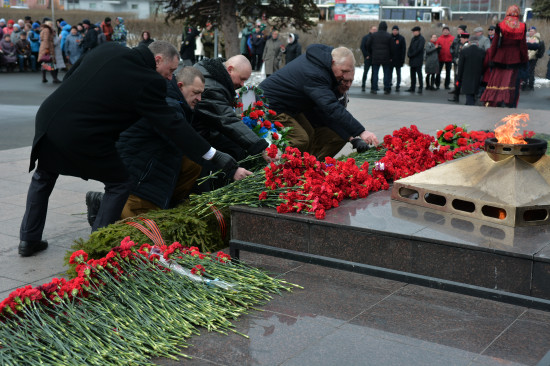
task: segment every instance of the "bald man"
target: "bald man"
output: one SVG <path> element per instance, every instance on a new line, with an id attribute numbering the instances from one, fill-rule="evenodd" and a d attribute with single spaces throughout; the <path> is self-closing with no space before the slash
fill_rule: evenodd
<path id="1" fill-rule="evenodd" d="M 205 76 L 205 86 L 201 101 L 197 105 L 193 122 L 193 127 L 214 147 L 231 155 L 238 161 L 248 156 L 264 152 L 264 160 L 271 161 L 265 152 L 268 145 L 267 141 L 259 137 L 243 123 L 234 110 L 235 90 L 241 88 L 251 75 L 252 68 L 248 59 L 242 55 L 230 57 L 225 63 L 220 59 L 205 59 L 193 65 Z M 246 170 L 243 174 L 250 174 Z"/>
<path id="2" fill-rule="evenodd" d="M 325 45 L 315 44 L 308 47 L 307 52 L 263 81 L 260 86 L 270 103 L 270 108 L 277 112 L 276 119 L 286 126 L 292 127 L 287 136 L 291 145 L 303 151 L 314 155 L 319 159 L 336 155 L 345 143 L 349 141 L 354 148 L 364 148 L 364 143 L 376 146 L 379 142 L 375 135 L 365 129 L 359 121 L 353 117 L 339 99 L 341 95 L 339 88 L 342 84 L 350 86 L 353 81 L 355 69 L 355 59 L 352 51 L 344 47 L 333 48 Z M 309 118 L 305 117 L 313 110 L 324 117 L 321 119 Z"/>

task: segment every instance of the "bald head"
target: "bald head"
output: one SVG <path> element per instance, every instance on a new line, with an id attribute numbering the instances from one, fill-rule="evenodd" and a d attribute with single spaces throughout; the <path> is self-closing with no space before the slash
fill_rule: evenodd
<path id="1" fill-rule="evenodd" d="M 345 47 L 334 48 L 331 52 L 332 60 L 332 70 L 336 79 L 340 82 L 343 80 L 353 80 L 354 73 L 355 69 L 355 58 L 351 50 Z"/>
<path id="2" fill-rule="evenodd" d="M 252 71 L 251 65 L 249 61 L 245 56 L 241 55 L 237 55 L 228 59 L 224 64 L 226 69 L 230 76 L 236 90 L 243 87 L 245 82 L 249 79 Z"/>

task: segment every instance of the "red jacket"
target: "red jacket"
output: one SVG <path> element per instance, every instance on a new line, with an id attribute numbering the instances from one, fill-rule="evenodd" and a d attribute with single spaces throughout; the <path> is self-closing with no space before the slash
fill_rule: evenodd
<path id="1" fill-rule="evenodd" d="M 450 50 L 451 45 L 455 37 L 449 34 L 450 35 L 442 35 L 438 38 L 436 42 L 436 46 L 441 45 L 440 51 L 439 54 L 439 61 L 442 62 L 452 62 L 453 60 Z"/>
<path id="2" fill-rule="evenodd" d="M 520 24 L 522 36 L 518 39 L 513 39 L 519 37 L 508 37 L 507 33 L 503 30 L 500 32 L 495 32 L 495 36 L 488 52 L 490 55 L 490 61 L 498 64 L 507 65 L 514 65 L 523 64 L 528 62 L 527 44 L 525 35 L 526 29 L 525 23 Z"/>

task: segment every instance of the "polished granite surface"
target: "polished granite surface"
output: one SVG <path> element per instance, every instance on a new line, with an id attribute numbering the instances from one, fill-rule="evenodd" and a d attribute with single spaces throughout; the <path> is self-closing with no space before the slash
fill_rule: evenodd
<path id="1" fill-rule="evenodd" d="M 178 360 L 158 359 L 152 360 L 159 365 L 281 365 L 287 366 L 330 365 L 477 365 L 535 365 L 550 349 L 550 313 L 388 280 L 246 252 L 242 252 L 241 258 L 249 263 L 267 269 L 275 275 L 305 287 L 277 296 L 258 311 L 252 311 L 235 322 L 235 329 L 250 338 L 233 333 L 225 335 L 203 331 L 201 336 L 189 339 L 192 346 L 182 351 L 194 358 Z"/>

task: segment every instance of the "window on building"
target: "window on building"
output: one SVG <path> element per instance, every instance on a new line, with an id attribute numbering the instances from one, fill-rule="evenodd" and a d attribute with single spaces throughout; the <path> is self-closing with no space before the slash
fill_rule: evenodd
<path id="1" fill-rule="evenodd" d="M 138 8 L 138 4 L 131 4 L 131 9 L 133 10 L 137 10 Z"/>
<path id="2" fill-rule="evenodd" d="M 92 9 L 96 9 L 96 3 L 89 3 L 89 8 Z"/>

